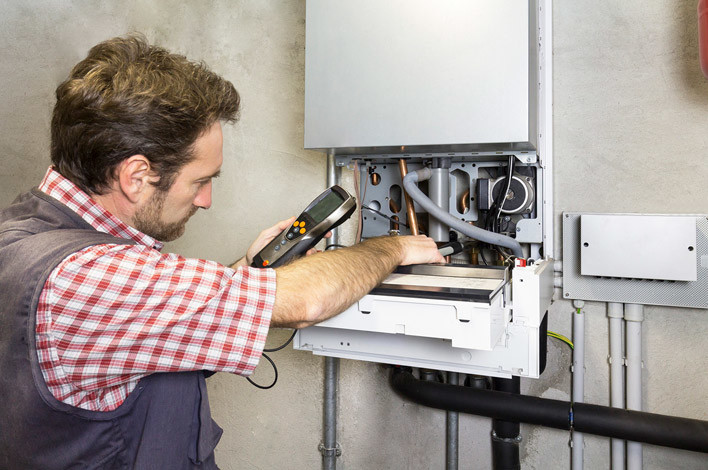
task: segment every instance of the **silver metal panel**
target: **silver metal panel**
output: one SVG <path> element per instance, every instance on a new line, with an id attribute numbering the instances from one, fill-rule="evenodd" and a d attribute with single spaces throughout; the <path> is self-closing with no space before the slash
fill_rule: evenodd
<path id="1" fill-rule="evenodd" d="M 308 0 L 306 26 L 305 148 L 389 147 L 476 144 L 514 144 L 514 148 L 535 148 L 537 111 L 535 94 L 537 86 L 536 16 L 535 3 L 522 0 L 447 0 L 439 3 L 426 0 L 368 0 L 346 1 Z M 498 151 L 505 145 L 496 145 Z"/>
<path id="2" fill-rule="evenodd" d="M 705 215 L 695 216 L 696 224 L 696 259 L 697 280 L 693 282 L 687 281 L 664 281 L 583 276 L 580 270 L 580 226 L 582 213 L 564 213 L 562 217 L 563 223 L 563 296 L 567 299 L 575 299 L 683 307 L 708 308 L 708 219 Z M 663 256 L 660 252 L 657 257 Z"/>
<path id="3" fill-rule="evenodd" d="M 581 218 L 581 229 L 580 246 L 582 275 L 660 280 L 695 281 L 697 274 L 695 245 L 696 241 L 696 217 L 657 215 L 621 215 L 583 214 Z"/>

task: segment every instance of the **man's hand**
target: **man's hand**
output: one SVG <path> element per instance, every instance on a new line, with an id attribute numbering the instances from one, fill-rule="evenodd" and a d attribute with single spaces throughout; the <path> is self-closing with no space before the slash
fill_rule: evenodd
<path id="1" fill-rule="evenodd" d="M 263 230 L 259 234 L 256 239 L 248 249 L 246 255 L 246 264 L 249 265 L 253 262 L 253 258 L 278 235 L 283 231 L 292 225 L 296 218 L 295 216 L 294 216 L 279 222 L 273 226 Z"/>
<path id="2" fill-rule="evenodd" d="M 249 266 L 253 263 L 253 258 L 278 235 L 283 231 L 291 226 L 296 219 L 296 217 L 294 216 L 279 222 L 273 226 L 261 231 L 255 240 L 248 249 L 246 255 L 231 266 L 231 267 L 235 269 L 240 266 Z M 314 247 L 305 254 L 308 255 L 318 252 Z M 323 238 L 327 238 L 331 237 L 331 232 L 328 232 Z"/>
<path id="3" fill-rule="evenodd" d="M 424 235 L 419 235 L 415 236 L 402 236 L 398 237 L 402 244 L 402 260 L 400 265 L 439 263 L 444 261 L 443 257 L 440 253 L 433 239 Z"/>

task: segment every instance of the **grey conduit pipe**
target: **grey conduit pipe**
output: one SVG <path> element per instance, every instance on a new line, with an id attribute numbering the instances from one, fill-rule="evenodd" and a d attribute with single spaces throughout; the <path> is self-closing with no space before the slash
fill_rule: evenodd
<path id="1" fill-rule="evenodd" d="M 445 213 L 449 213 L 449 208 L 450 192 L 449 183 L 451 159 L 449 158 L 434 158 L 428 187 L 430 200 Z M 428 236 L 437 242 L 449 242 L 449 227 L 443 222 L 431 216 L 428 222 Z"/>
<path id="2" fill-rule="evenodd" d="M 626 304 L 624 314 L 626 330 L 626 381 L 627 385 L 626 392 L 627 397 L 626 405 L 628 410 L 642 411 L 642 322 L 644 318 L 643 306 L 638 304 Z M 643 466 L 643 459 L 642 444 L 638 442 L 627 442 L 627 470 L 641 470 Z"/>
<path id="3" fill-rule="evenodd" d="M 446 470 L 458 470 L 459 454 L 459 413 L 454 411 L 446 411 Z M 447 383 L 451 385 L 459 385 L 459 374 L 455 372 L 447 372 Z"/>
<path id="4" fill-rule="evenodd" d="M 325 357 L 324 380 L 323 432 L 323 441 L 320 447 L 320 451 L 323 457 L 322 466 L 324 470 L 335 470 L 338 452 L 336 436 L 337 398 L 339 358 Z M 330 151 L 327 156 L 327 188 L 339 183 L 339 172 L 335 162 L 335 155 Z M 326 242 L 327 246 L 339 243 L 338 228 L 332 229 L 332 236 Z"/>
<path id="5" fill-rule="evenodd" d="M 609 321 L 610 354 L 609 358 L 610 368 L 610 406 L 622 409 L 625 407 L 624 395 L 624 356 L 622 344 L 622 327 L 624 312 L 624 307 L 622 303 L 608 303 L 607 310 L 607 314 Z M 618 439 L 611 439 L 611 470 L 625 470 L 625 441 Z"/>
<path id="6" fill-rule="evenodd" d="M 577 309 L 573 316 L 573 342 L 574 346 L 573 350 L 572 389 L 572 400 L 574 405 L 578 403 L 584 402 L 584 376 L 585 368 L 584 313 L 582 309 L 585 303 L 581 300 L 573 300 L 573 306 Z M 571 466 L 572 470 L 582 470 L 584 459 L 584 441 L 583 434 L 574 429 L 572 433 Z"/>
<path id="7" fill-rule="evenodd" d="M 336 460 L 338 452 L 336 438 L 337 391 L 339 359 L 332 357 L 325 357 L 325 364 L 324 404 L 324 434 L 323 443 L 320 449 L 323 457 L 323 470 L 336 470 Z"/>
<path id="8" fill-rule="evenodd" d="M 453 229 L 458 231 L 467 236 L 481 241 L 486 243 L 511 249 L 514 255 L 519 258 L 524 257 L 521 245 L 513 238 L 485 230 L 470 224 L 466 223 L 459 219 L 442 210 L 437 206 L 418 188 L 417 183 L 420 181 L 425 181 L 431 178 L 432 174 L 432 170 L 428 168 L 422 169 L 408 173 L 403 179 L 404 189 L 418 205 L 431 215 Z"/>

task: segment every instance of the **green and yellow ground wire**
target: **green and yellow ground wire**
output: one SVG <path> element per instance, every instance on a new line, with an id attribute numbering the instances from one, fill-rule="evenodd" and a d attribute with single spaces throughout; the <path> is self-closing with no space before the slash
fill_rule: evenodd
<path id="1" fill-rule="evenodd" d="M 559 340 L 568 345 L 571 349 L 571 350 L 575 348 L 574 347 L 573 343 L 570 339 L 565 336 L 562 335 L 548 330 L 547 335 L 550 337 L 552 337 Z"/>

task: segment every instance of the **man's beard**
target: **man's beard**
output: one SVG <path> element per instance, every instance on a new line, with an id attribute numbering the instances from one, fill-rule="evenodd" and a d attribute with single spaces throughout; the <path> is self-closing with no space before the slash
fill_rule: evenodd
<path id="1" fill-rule="evenodd" d="M 199 209 L 194 205 L 190 211 L 184 218 L 177 222 L 165 223 L 161 220 L 167 193 L 167 191 L 161 191 L 157 190 L 149 202 L 138 209 L 134 217 L 134 224 L 136 229 L 160 241 L 169 242 L 177 239 L 184 233 L 186 224 L 189 219 Z"/>

